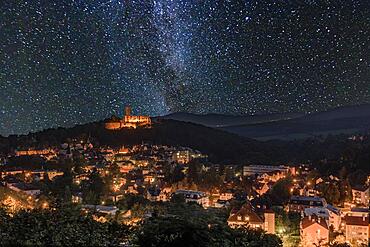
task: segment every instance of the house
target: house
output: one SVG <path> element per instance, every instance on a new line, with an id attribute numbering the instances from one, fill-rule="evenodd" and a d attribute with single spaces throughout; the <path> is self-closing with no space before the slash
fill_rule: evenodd
<path id="1" fill-rule="evenodd" d="M 80 193 L 76 193 L 72 194 L 72 203 L 74 203 L 78 204 L 82 203 L 83 199 L 82 197 L 82 193 L 78 192 Z"/>
<path id="2" fill-rule="evenodd" d="M 47 177 L 51 180 L 54 180 L 56 176 L 61 176 L 65 173 L 64 172 L 56 170 L 37 170 L 30 172 L 35 175 L 38 175 L 40 179 L 45 179 L 47 175 Z"/>
<path id="3" fill-rule="evenodd" d="M 246 166 L 243 166 L 243 175 L 246 176 L 250 176 L 261 175 L 265 173 L 275 173 L 274 177 L 275 179 L 279 178 L 279 179 L 284 177 L 289 174 L 293 174 L 296 172 L 295 171 L 294 167 L 280 166 L 257 165 L 256 165 L 250 165 Z"/>
<path id="4" fill-rule="evenodd" d="M 362 205 L 368 206 L 369 204 L 369 187 L 367 186 L 363 186 L 365 187 L 352 188 L 352 193 L 353 203 L 357 204 Z"/>
<path id="5" fill-rule="evenodd" d="M 303 212 L 305 208 L 318 207 L 326 207 L 327 205 L 327 203 L 325 199 L 324 198 L 307 196 L 292 196 L 290 200 L 288 205 L 288 209 L 289 211 L 298 212 Z"/>
<path id="6" fill-rule="evenodd" d="M 111 193 L 106 196 L 106 199 L 110 200 L 114 202 L 116 202 L 122 199 L 123 199 L 124 195 L 122 193 L 118 192 L 113 192 L 115 193 Z"/>
<path id="7" fill-rule="evenodd" d="M 228 225 L 232 228 L 244 227 L 248 227 L 256 229 L 262 229 L 274 235 L 275 231 L 275 213 L 270 210 L 264 210 L 263 215 L 258 214 L 256 210 L 252 206 L 250 203 L 245 203 L 239 210 L 233 209 L 231 212 L 229 217 L 227 221 Z"/>
<path id="8" fill-rule="evenodd" d="M 260 196 L 266 193 L 270 188 L 268 184 L 269 183 L 258 183 L 255 187 L 254 185 L 254 189 Z"/>
<path id="9" fill-rule="evenodd" d="M 328 204 L 327 207 L 317 207 L 305 208 L 304 211 L 304 216 L 311 216 L 315 215 L 325 220 L 328 226 L 334 228 L 332 229 L 337 231 L 340 229 L 341 219 L 341 215 L 340 210 L 331 205 Z"/>
<path id="10" fill-rule="evenodd" d="M 229 191 L 224 192 L 220 193 L 219 200 L 222 200 L 227 201 L 233 199 L 233 193 Z"/>
<path id="11" fill-rule="evenodd" d="M 154 183 L 154 182 L 156 179 L 154 175 L 152 174 L 147 174 L 143 176 L 144 178 L 144 183 L 150 184 Z"/>
<path id="12" fill-rule="evenodd" d="M 329 216 L 329 227 L 333 227 L 334 230 L 337 231 L 340 229 L 341 221 L 341 211 L 337 208 L 329 204 L 328 204 L 326 208 L 328 210 Z"/>
<path id="13" fill-rule="evenodd" d="M 109 215 L 115 215 L 119 209 L 115 206 L 110 206 L 98 205 L 94 205 L 86 204 L 81 206 L 81 209 L 89 210 L 90 211 L 94 211 L 102 213 Z"/>
<path id="14" fill-rule="evenodd" d="M 186 202 L 195 202 L 203 206 L 204 207 L 208 207 L 209 205 L 209 199 L 207 195 L 203 192 L 198 191 L 186 190 L 178 190 L 174 193 L 177 194 L 179 194 L 184 196 Z"/>
<path id="15" fill-rule="evenodd" d="M 135 167 L 132 163 L 126 162 L 128 163 L 121 164 L 119 165 L 120 169 L 120 172 L 125 174 L 130 172 L 131 171 L 135 169 Z"/>
<path id="16" fill-rule="evenodd" d="M 301 193 L 302 193 L 301 195 L 308 197 L 314 197 L 319 194 L 319 192 L 313 188 L 311 188 L 307 186 L 305 186 L 302 191 Z"/>
<path id="17" fill-rule="evenodd" d="M 185 164 L 189 163 L 191 159 L 190 152 L 189 150 L 179 150 L 181 151 L 174 152 L 172 156 L 172 160 L 180 164 Z"/>
<path id="18" fill-rule="evenodd" d="M 329 228 L 327 223 L 326 220 L 318 216 L 314 215 L 310 215 L 302 218 L 300 225 L 300 229 L 301 243 L 302 247 L 308 247 L 323 246 L 329 243 Z"/>
<path id="19" fill-rule="evenodd" d="M 35 196 L 40 194 L 41 192 L 42 191 L 38 188 L 30 184 L 25 184 L 27 183 L 19 182 L 21 183 L 9 184 L 8 182 L 7 187 L 10 189 L 14 191 L 24 193 L 31 196 Z"/>
<path id="20" fill-rule="evenodd" d="M 325 220 L 328 224 L 329 220 L 329 213 L 327 209 L 323 207 L 314 207 L 312 208 L 305 208 L 304 211 L 304 216 L 315 216 L 320 217 L 320 218 Z"/>
<path id="21" fill-rule="evenodd" d="M 367 245 L 369 238 L 369 218 L 368 211 L 366 212 L 361 215 L 349 213 L 344 217 L 345 227 L 345 233 L 346 241 L 350 242 L 351 243 L 362 244 L 362 243 Z"/>
<path id="22" fill-rule="evenodd" d="M 230 202 L 227 200 L 223 200 L 219 199 L 214 203 L 214 207 L 217 208 L 226 208 L 230 206 Z"/>
<path id="23" fill-rule="evenodd" d="M 93 219 L 100 222 L 105 222 L 115 216 L 119 209 L 117 207 L 113 206 L 93 205 L 83 205 L 82 204 L 81 209 L 83 212 L 92 212 L 93 214 Z"/>
<path id="24" fill-rule="evenodd" d="M 159 196 L 159 201 L 169 201 L 172 193 L 172 191 L 171 187 L 163 187 L 165 188 L 161 189 Z"/>

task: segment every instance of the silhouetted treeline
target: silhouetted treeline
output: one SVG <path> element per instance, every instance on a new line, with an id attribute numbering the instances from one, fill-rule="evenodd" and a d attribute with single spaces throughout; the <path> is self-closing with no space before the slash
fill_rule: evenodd
<path id="1" fill-rule="evenodd" d="M 18 148 L 31 147 L 39 148 L 51 146 L 58 146 L 62 143 L 76 138 L 85 140 L 89 139 L 96 145 L 104 145 L 112 147 L 119 147 L 123 145 L 131 145 L 145 143 L 190 147 L 209 155 L 209 161 L 216 163 L 231 164 L 246 164 L 250 163 L 259 164 L 306 163 L 315 165 L 324 173 L 331 173 L 336 172 L 343 166 L 350 170 L 358 170 L 369 171 L 370 155 L 370 142 L 366 135 L 362 140 L 351 140 L 345 135 L 330 135 L 324 138 L 316 138 L 288 141 L 277 140 L 264 142 L 242 137 L 223 131 L 196 124 L 171 120 L 161 120 L 154 123 L 152 128 L 124 129 L 117 131 L 106 130 L 102 122 L 91 123 L 68 128 L 50 129 L 35 133 L 19 136 L 0 137 L 0 152 L 6 153 Z"/>

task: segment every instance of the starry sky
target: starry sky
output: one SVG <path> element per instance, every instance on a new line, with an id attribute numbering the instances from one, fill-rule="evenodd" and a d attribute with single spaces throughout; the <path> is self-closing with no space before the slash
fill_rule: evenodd
<path id="1" fill-rule="evenodd" d="M 180 111 L 197 113 L 254 114 L 285 112 L 314 112 L 345 105 L 370 103 L 370 2 L 366 0 L 304 0 L 300 1 L 242 0 L 60 0 L 56 1 L 17 0 L 0 3 L 0 135 L 19 134 L 51 127 L 66 126 L 104 119 L 114 114 L 122 115 L 123 106 L 130 104 L 136 114 L 160 115 Z"/>

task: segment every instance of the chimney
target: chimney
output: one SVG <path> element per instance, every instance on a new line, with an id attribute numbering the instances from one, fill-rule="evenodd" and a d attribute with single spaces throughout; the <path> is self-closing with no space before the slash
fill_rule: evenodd
<path id="1" fill-rule="evenodd" d="M 364 222 L 365 220 L 366 222 L 366 216 L 364 214 L 362 218 Z"/>
<path id="2" fill-rule="evenodd" d="M 311 221 L 311 215 L 309 215 L 309 221 Z"/>
<path id="3" fill-rule="evenodd" d="M 320 225 L 320 217 L 318 217 L 318 222 Z"/>

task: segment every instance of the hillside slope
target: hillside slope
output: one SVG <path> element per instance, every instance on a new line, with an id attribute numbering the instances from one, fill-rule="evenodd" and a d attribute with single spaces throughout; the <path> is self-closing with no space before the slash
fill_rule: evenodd
<path id="1" fill-rule="evenodd" d="M 222 130 L 215 129 L 196 124 L 183 122 L 172 120 L 159 120 L 154 123 L 153 128 L 147 129 L 143 128 L 133 129 L 124 129 L 117 131 L 112 131 L 106 130 L 101 122 L 80 125 L 70 128 L 49 129 L 44 131 L 21 136 L 12 136 L 0 139 L 0 148 L 5 152 L 20 146 L 38 146 L 59 145 L 68 139 L 72 139 L 78 137 L 89 137 L 100 145 L 107 145 L 113 147 L 128 145 L 139 144 L 145 142 L 156 144 L 191 147 L 209 155 L 210 161 L 218 163 L 229 163 L 240 164 L 248 162 L 269 163 L 279 159 L 279 151 L 268 144 L 235 135 Z"/>

